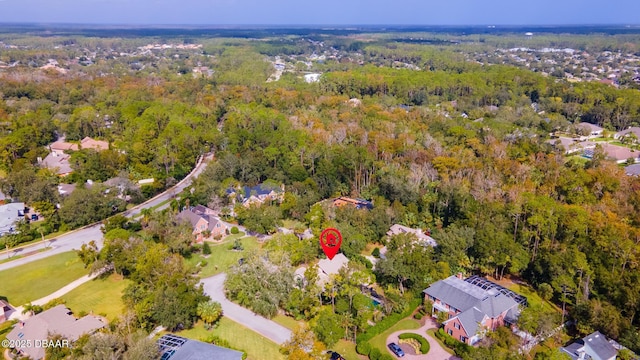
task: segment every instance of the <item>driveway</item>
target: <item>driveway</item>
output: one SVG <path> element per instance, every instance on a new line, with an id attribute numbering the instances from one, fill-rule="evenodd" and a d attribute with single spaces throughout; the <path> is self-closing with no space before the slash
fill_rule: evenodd
<path id="1" fill-rule="evenodd" d="M 392 342 L 399 344 L 399 335 L 403 333 L 413 333 L 418 334 L 426 338 L 430 345 L 430 349 L 427 354 L 419 355 L 411 355 L 405 352 L 403 359 L 412 360 L 459 360 L 461 359 L 446 351 L 436 340 L 425 332 L 429 329 L 437 329 L 438 327 L 436 323 L 433 319 L 426 317 L 426 321 L 425 325 L 418 329 L 414 330 L 403 330 L 395 332 L 389 335 L 386 342 L 387 345 Z M 387 349 L 388 352 L 395 357 L 391 351 Z M 406 348 L 401 345 L 403 350 Z"/>
<path id="2" fill-rule="evenodd" d="M 224 282 L 226 278 L 226 274 L 222 273 L 211 277 L 205 278 L 201 280 L 204 286 L 205 293 L 210 296 L 212 300 L 220 302 L 222 306 L 224 316 L 258 333 L 280 345 L 290 339 L 291 335 L 291 331 L 283 326 L 273 321 L 256 314 L 249 310 L 239 305 L 234 303 L 227 299 L 224 293 Z"/>

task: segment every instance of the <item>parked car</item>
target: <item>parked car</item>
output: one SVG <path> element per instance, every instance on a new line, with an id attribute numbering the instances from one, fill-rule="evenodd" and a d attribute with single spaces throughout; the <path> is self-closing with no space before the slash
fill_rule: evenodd
<path id="1" fill-rule="evenodd" d="M 31 220 L 33 221 L 37 221 L 38 219 L 38 215 L 36 214 L 31 214 Z"/>
<path id="2" fill-rule="evenodd" d="M 330 355 L 330 360 L 347 360 L 338 353 L 333 351 L 329 351 L 326 353 Z"/>
<path id="3" fill-rule="evenodd" d="M 401 348 L 395 343 L 391 342 L 393 343 L 388 344 L 388 348 L 398 357 L 403 357 L 405 354 Z"/>

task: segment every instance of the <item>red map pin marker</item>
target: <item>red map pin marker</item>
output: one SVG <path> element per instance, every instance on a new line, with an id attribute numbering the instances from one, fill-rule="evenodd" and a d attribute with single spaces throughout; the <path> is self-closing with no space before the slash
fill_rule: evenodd
<path id="1" fill-rule="evenodd" d="M 327 228 L 321 233 L 320 238 L 320 243 L 323 250 L 326 255 L 331 261 L 338 252 L 342 242 L 342 237 L 340 233 L 337 229 L 333 228 Z"/>

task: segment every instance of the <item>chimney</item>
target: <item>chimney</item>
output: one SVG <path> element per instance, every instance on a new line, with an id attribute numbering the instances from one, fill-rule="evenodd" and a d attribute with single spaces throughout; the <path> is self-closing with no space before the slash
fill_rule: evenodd
<path id="1" fill-rule="evenodd" d="M 456 276 L 458 278 L 462 280 L 463 280 L 463 274 L 460 272 L 458 272 Z"/>

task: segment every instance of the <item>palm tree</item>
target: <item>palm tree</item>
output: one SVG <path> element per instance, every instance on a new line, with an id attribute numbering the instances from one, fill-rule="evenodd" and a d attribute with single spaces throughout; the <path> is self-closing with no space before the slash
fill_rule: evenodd
<path id="1" fill-rule="evenodd" d="M 213 301 L 206 301 L 198 304 L 197 310 L 197 314 L 204 322 L 207 329 L 211 328 L 213 324 L 221 318 L 223 314 L 223 311 L 220 303 Z"/>
<path id="2" fill-rule="evenodd" d="M 145 208 L 141 209 L 140 213 L 142 216 L 142 226 L 145 227 L 148 225 L 149 221 L 153 211 L 151 208 Z"/>

